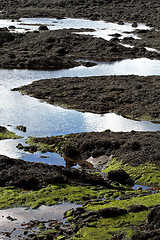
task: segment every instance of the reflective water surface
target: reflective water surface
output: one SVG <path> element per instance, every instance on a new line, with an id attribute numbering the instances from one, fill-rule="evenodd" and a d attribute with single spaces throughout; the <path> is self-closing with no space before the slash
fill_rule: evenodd
<path id="1" fill-rule="evenodd" d="M 49 30 L 70 29 L 85 29 L 85 30 L 89 29 L 93 31 L 82 32 L 78 34 L 84 34 L 91 35 L 95 37 L 101 37 L 107 40 L 111 40 L 113 34 L 117 33 L 121 35 L 120 39 L 122 39 L 125 37 L 129 37 L 138 38 L 136 35 L 131 33 L 135 30 L 135 28 L 133 28 L 131 23 L 125 23 L 122 25 L 115 23 L 108 23 L 104 21 L 94 21 L 82 19 L 77 19 L 67 18 L 63 19 L 41 18 L 22 18 L 18 21 L 14 20 L 0 20 L 0 23 L 1 27 L 7 27 L 14 26 L 15 28 L 16 29 L 11 28 L 10 31 L 22 32 L 38 30 L 39 26 L 42 25 L 47 25 Z M 138 26 L 136 29 L 151 29 L 143 24 L 138 24 Z"/>
<path id="2" fill-rule="evenodd" d="M 13 208 L 2 210 L 0 210 L 0 239 L 6 239 L 6 240 L 10 239 L 15 240 L 19 239 L 17 235 L 23 234 L 24 230 L 28 226 L 24 224 L 27 223 L 32 220 L 46 221 L 51 220 L 57 220 L 62 221 L 64 213 L 68 210 L 72 208 L 80 207 L 82 205 L 78 205 L 71 203 L 63 203 L 59 205 L 49 206 L 42 206 L 37 209 L 33 210 L 34 209 L 18 208 Z M 12 232 L 11 237 L 9 237 L 5 236 L 5 232 Z M 9 220 L 7 217 L 11 217 L 11 218 L 16 220 L 13 221 Z"/>
<path id="3" fill-rule="evenodd" d="M 46 136 L 57 135 L 81 132 L 98 131 L 103 131 L 107 129 L 114 131 L 122 131 L 124 132 L 133 130 L 140 131 L 155 131 L 160 130 L 160 124 L 155 124 L 150 122 L 144 121 L 139 122 L 124 118 L 113 113 L 101 115 L 89 113 L 83 113 L 73 110 L 68 110 L 57 106 L 53 106 L 28 96 L 24 96 L 17 92 L 10 91 L 10 89 L 31 83 L 36 80 L 49 78 L 72 77 L 100 76 L 105 75 L 127 75 L 132 74 L 144 76 L 151 75 L 160 75 L 160 61 L 143 58 L 119 61 L 111 63 L 97 62 L 97 66 L 89 67 L 81 66 L 65 70 L 53 71 L 14 70 L 0 70 L 0 112 L 1 116 L 0 121 L 0 125 L 6 126 L 11 130 L 24 137 L 24 139 L 18 140 L 8 140 L 0 141 L 0 154 L 4 154 L 8 156 L 22 158 L 28 161 L 37 161 L 46 162 L 52 164 L 60 164 L 65 165 L 65 160 L 56 154 L 47 153 L 47 157 L 40 153 L 31 154 L 17 150 L 16 145 L 20 142 L 25 144 L 25 139 L 29 136 Z M 107 39 L 111 39 L 111 34 L 118 33 L 125 36 L 135 30 L 130 23 L 125 23 L 123 26 L 116 23 L 107 23 L 103 21 L 93 21 L 81 19 L 59 19 L 61 20 L 45 18 L 23 18 L 18 21 L 14 20 L 0 20 L 1 27 L 15 26 L 17 28 L 10 31 L 20 31 L 37 30 L 39 26 L 43 24 L 47 25 L 50 30 L 63 29 L 90 29 L 95 30 L 84 34 L 89 34 Z M 16 125 L 24 125 L 28 128 L 26 133 L 15 130 Z M 148 29 L 150 28 L 142 24 L 138 24 L 138 29 Z"/>
<path id="4" fill-rule="evenodd" d="M 99 63 L 95 66 L 87 68 L 88 67 L 81 66 L 65 70 L 53 71 L 14 70 L 0 70 L 0 112 L 1 116 L 0 121 L 0 125 L 9 127 L 9 129 L 26 138 L 29 136 L 48 136 L 82 132 L 99 131 L 103 131 L 107 129 L 114 131 L 122 131 L 124 132 L 133 130 L 140 131 L 155 131 L 160 130 L 160 125 L 145 121 L 135 121 L 118 116 L 114 113 L 110 113 L 101 115 L 86 112 L 82 113 L 74 110 L 70 110 L 57 106 L 50 105 L 28 96 L 22 95 L 18 92 L 11 91 L 12 88 L 31 83 L 36 80 L 49 78 L 72 77 L 79 76 L 77 77 L 110 75 L 133 74 L 142 75 L 160 75 L 160 61 L 142 58 L 142 59 L 125 60 L 112 63 Z M 25 159 L 25 160 L 47 162 L 51 164 L 60 164 L 65 165 L 64 159 L 55 154 L 49 154 L 49 158 L 41 158 L 39 153 L 31 154 L 17 150 L 16 145 L 20 142 L 25 140 L 10 140 L 0 141 L 0 154 L 4 154 L 10 157 L 17 157 Z M 25 134 L 14 129 L 18 125 L 24 125 L 28 128 Z"/>

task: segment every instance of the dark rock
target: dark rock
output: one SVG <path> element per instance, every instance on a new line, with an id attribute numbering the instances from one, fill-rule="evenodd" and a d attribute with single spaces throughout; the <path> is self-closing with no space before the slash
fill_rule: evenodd
<path id="1" fill-rule="evenodd" d="M 108 208 L 100 209 L 97 214 L 98 214 L 99 217 L 107 218 L 119 216 L 123 215 L 127 213 L 127 210 L 126 209 L 122 209 L 114 207 L 110 207 L 112 208 Z"/>
<path id="2" fill-rule="evenodd" d="M 6 218 L 11 221 L 16 221 L 17 219 L 10 216 L 7 216 Z"/>
<path id="3" fill-rule="evenodd" d="M 5 42 L 9 42 L 14 40 L 14 35 L 6 30 L 4 31 L 0 31 L 0 46 L 2 46 Z"/>
<path id="4" fill-rule="evenodd" d="M 20 126 L 16 126 L 16 130 L 17 129 L 21 131 L 26 132 L 26 127 L 22 125 L 18 125 Z"/>
<path id="5" fill-rule="evenodd" d="M 47 26 L 45 25 L 41 25 L 41 27 L 40 25 L 38 29 L 42 31 L 44 31 L 49 30 Z"/>
<path id="6" fill-rule="evenodd" d="M 144 211 L 149 209 L 145 206 L 143 205 L 132 205 L 130 206 L 129 207 L 129 212 L 135 212 L 133 213 Z"/>
<path id="7" fill-rule="evenodd" d="M 132 25 L 133 28 L 137 28 L 138 26 L 138 25 L 135 21 Z"/>
<path id="8" fill-rule="evenodd" d="M 13 25 L 9 26 L 8 28 L 12 30 L 16 29 L 17 28 Z"/>
<path id="9" fill-rule="evenodd" d="M 149 212 L 148 217 L 148 222 L 150 227 L 153 228 L 158 228 L 156 229 L 160 228 L 160 206 L 158 206 L 154 208 Z"/>
<path id="10" fill-rule="evenodd" d="M 130 177 L 128 173 L 127 173 L 123 170 L 111 170 L 113 171 L 109 171 L 108 174 L 108 179 L 114 181 L 118 182 L 125 185 L 127 184 L 130 185 L 134 185 L 134 181 L 130 179 Z"/>
<path id="11" fill-rule="evenodd" d="M 5 127 L 1 126 L 0 127 L 0 131 L 1 133 L 6 132 L 7 129 Z"/>
<path id="12" fill-rule="evenodd" d="M 160 238 L 160 232 L 157 228 L 156 230 L 148 231 L 139 232 L 133 235 L 131 239 L 132 240 L 159 240 Z"/>
<path id="13" fill-rule="evenodd" d="M 94 176 L 85 172 L 82 172 L 76 169 L 63 167 L 64 166 L 49 165 L 40 163 L 36 163 L 26 162 L 22 160 L 8 158 L 8 157 L 0 155 L 0 186 L 9 186 L 7 185 L 19 187 L 27 189 L 37 189 L 41 187 L 49 184 L 60 183 L 64 183 L 80 185 L 97 185 L 106 187 L 112 189 L 113 187 L 105 180 L 102 177 Z"/>

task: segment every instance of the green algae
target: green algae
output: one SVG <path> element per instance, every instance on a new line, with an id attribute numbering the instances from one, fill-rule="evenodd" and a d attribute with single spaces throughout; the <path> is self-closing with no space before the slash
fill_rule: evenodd
<path id="1" fill-rule="evenodd" d="M 62 202 L 66 202 L 83 203 L 88 200 L 93 199 L 102 198 L 108 194 L 108 198 L 111 195 L 110 190 L 103 188 L 95 188 L 89 187 L 73 186 L 62 184 L 58 184 L 60 185 L 50 185 L 37 191 L 23 191 L 25 190 L 18 189 L 11 187 L 1 187 L 0 190 L 0 209 L 5 208 L 15 207 L 22 206 L 26 207 L 37 208 L 41 205 L 51 205 L 58 204 Z"/>
<path id="2" fill-rule="evenodd" d="M 99 240 L 103 239 L 108 240 L 113 239 L 114 236 L 115 238 L 115 239 L 119 239 L 115 237 L 116 235 L 120 235 L 123 237 L 120 239 L 129 239 L 134 233 L 134 232 L 138 230 L 138 225 L 145 222 L 146 216 L 147 218 L 148 211 L 142 211 L 144 212 L 134 213 L 129 213 L 122 216 L 104 219 L 105 218 L 97 220 L 99 221 L 89 223 L 87 227 L 80 228 L 78 232 L 76 234 L 73 239 L 77 240 L 81 239 L 82 240 L 91 240 L 89 239 L 95 240 Z"/>
<path id="3" fill-rule="evenodd" d="M 128 173 L 132 179 L 134 179 L 137 184 L 139 184 L 149 186 L 160 186 L 160 171 L 158 167 L 154 163 L 150 163 L 140 164 L 139 166 L 135 167 L 128 164 L 124 164 L 120 161 L 118 161 L 115 157 L 103 171 L 103 172 L 107 173 L 112 170 L 115 170 L 122 169 Z"/>
<path id="4" fill-rule="evenodd" d="M 54 152 L 55 150 L 55 144 L 49 144 L 51 145 L 40 142 L 37 142 L 36 144 L 35 140 L 36 138 L 34 137 L 32 137 L 26 140 L 26 142 L 27 144 L 36 146 L 38 151 L 43 152 L 41 153 L 50 152 Z"/>
<path id="5" fill-rule="evenodd" d="M 67 135 L 63 136 L 53 136 L 51 140 L 48 140 L 48 138 L 38 138 L 38 142 L 36 137 L 31 137 L 26 140 L 26 142 L 27 144 L 36 146 L 38 151 L 43 152 L 56 152 L 60 154 L 63 154 L 63 149 L 67 144 L 67 146 L 71 144 L 70 140 L 71 138 L 71 136 L 70 135 Z"/>
<path id="6" fill-rule="evenodd" d="M 5 131 L 1 132 L 0 133 L 0 140 L 9 139 L 19 139 L 22 137 L 20 136 L 19 136 L 12 132 L 6 129 Z"/>
<path id="7" fill-rule="evenodd" d="M 94 203 L 86 205 L 86 209 L 90 210 L 94 210 L 96 211 L 100 209 L 112 207 L 124 208 L 128 209 L 129 206 L 134 205 L 143 205 L 147 207 L 155 206 L 160 204 L 160 192 L 154 194 L 143 196 L 139 196 L 128 199 L 120 200 L 113 200 L 107 203 L 108 204 L 101 205 L 103 204 L 98 204 L 94 205 Z"/>
<path id="8" fill-rule="evenodd" d="M 145 210 L 145 211 L 138 212 L 136 213 L 127 211 L 127 213 L 127 214 L 121 216 L 109 218 L 105 218 L 99 219 L 96 221 L 87 223 L 87 226 L 80 228 L 75 235 L 74 239 L 77 240 L 81 239 L 82 240 L 87 240 L 91 239 L 94 240 L 106 239 L 107 240 L 112 239 L 116 236 L 120 235 L 123 237 L 120 239 L 130 239 L 130 238 L 136 231 L 140 230 L 140 225 L 145 223 L 146 221 L 149 210 Z M 147 207 L 153 207 L 160 204 L 160 193 L 156 194 L 134 198 L 123 200 L 113 200 L 105 204 L 100 204 L 102 203 L 97 204 L 93 203 L 89 203 L 84 207 L 88 210 L 97 211 L 104 208 L 116 207 L 120 208 L 124 208 L 128 211 L 129 206 L 134 205 L 143 205 Z M 117 239 L 119 238 L 114 238 Z"/>

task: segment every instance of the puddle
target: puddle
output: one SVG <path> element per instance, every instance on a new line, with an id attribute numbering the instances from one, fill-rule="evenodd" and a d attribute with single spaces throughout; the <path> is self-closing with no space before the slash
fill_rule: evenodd
<path id="1" fill-rule="evenodd" d="M 152 188 L 153 187 L 139 185 L 135 184 L 132 188 L 134 190 L 138 190 L 140 188 L 143 190 L 151 190 Z"/>
<path id="2" fill-rule="evenodd" d="M 71 203 L 63 203 L 59 205 L 49 206 L 42 206 L 37 209 L 33 210 L 34 209 L 18 208 L 13 208 L 2 210 L 0 210 L 0 239 L 8 239 L 17 240 L 19 235 L 23 235 L 26 226 L 25 223 L 27 223 L 31 220 L 35 221 L 36 220 L 40 221 L 57 220 L 59 221 L 63 219 L 63 216 L 66 211 L 72 208 L 76 208 L 82 206 Z M 5 236 L 4 232 L 11 232 L 13 231 L 10 238 Z"/>

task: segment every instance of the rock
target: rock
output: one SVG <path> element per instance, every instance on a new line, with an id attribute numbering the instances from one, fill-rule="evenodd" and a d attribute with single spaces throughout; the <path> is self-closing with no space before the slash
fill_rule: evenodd
<path id="1" fill-rule="evenodd" d="M 109 171 L 108 174 L 108 179 L 114 181 L 118 182 L 125 185 L 132 185 L 130 186 L 134 185 L 134 180 L 130 179 L 130 177 L 128 173 L 127 173 L 123 170 L 111 170 L 113 171 Z"/>
<path id="2" fill-rule="evenodd" d="M 149 209 L 145 206 L 143 205 L 132 205 L 130 206 L 129 207 L 129 212 L 135 212 L 133 213 L 144 211 Z"/>
<path id="3" fill-rule="evenodd" d="M 30 152 L 36 152 L 37 151 L 37 147 L 32 145 L 28 146 L 23 146 L 20 142 L 16 147 L 20 150 L 22 150 Z"/>
<path id="4" fill-rule="evenodd" d="M 133 28 L 137 28 L 138 26 L 138 25 L 135 21 L 132 25 Z"/>
<path id="5" fill-rule="evenodd" d="M 47 26 L 45 25 L 40 25 L 38 29 L 39 30 L 44 31 L 49 30 Z"/>
<path id="6" fill-rule="evenodd" d="M 12 30 L 16 29 L 17 28 L 13 25 L 9 26 L 8 28 Z"/>
<path id="7" fill-rule="evenodd" d="M 149 226 L 152 228 L 158 228 L 156 229 L 160 228 L 160 206 L 156 206 L 158 207 L 153 208 L 149 213 L 147 217 L 148 219 Z"/>
<path id="8" fill-rule="evenodd" d="M 4 31 L 0 31 L 0 46 L 2 46 L 5 42 L 9 42 L 14 40 L 14 35 L 11 33 L 7 31 L 9 30 L 2 30 Z"/>
<path id="9" fill-rule="evenodd" d="M 43 186 L 45 186 L 49 184 L 62 183 L 80 185 L 96 185 L 102 186 L 113 189 L 114 188 L 108 182 L 108 181 L 99 176 L 94 176 L 85 172 L 80 171 L 76 169 L 63 167 L 64 166 L 50 165 L 39 163 L 32 163 L 17 159 L 12 159 L 2 155 L 0 155 L 0 186 L 14 186 L 27 189 L 38 189 Z"/>
<path id="10" fill-rule="evenodd" d="M 16 129 L 20 130 L 21 131 L 26 132 L 26 127 L 21 125 L 17 126 L 16 125 Z"/>
<path id="11" fill-rule="evenodd" d="M 0 133 L 6 132 L 7 130 L 5 127 L 1 126 L 0 127 Z"/>
<path id="12" fill-rule="evenodd" d="M 127 212 L 127 210 L 126 209 L 122 209 L 114 207 L 110 207 L 112 208 L 108 208 L 100 209 L 98 212 L 98 216 L 100 217 L 107 218 L 114 217 L 126 214 Z"/>
<path id="13" fill-rule="evenodd" d="M 17 219 L 10 216 L 7 216 L 6 218 L 11 221 L 16 221 Z"/>
<path id="14" fill-rule="evenodd" d="M 132 240 L 159 240 L 160 238 L 160 232 L 157 228 L 156 230 L 148 231 L 139 232 L 133 235 L 131 239 Z"/>

